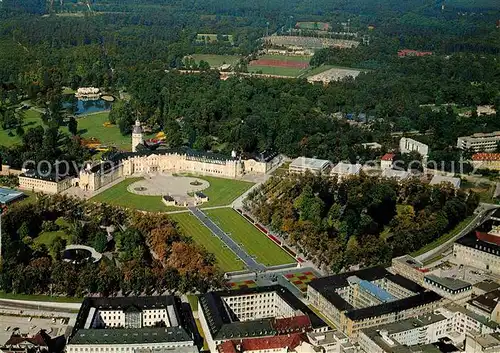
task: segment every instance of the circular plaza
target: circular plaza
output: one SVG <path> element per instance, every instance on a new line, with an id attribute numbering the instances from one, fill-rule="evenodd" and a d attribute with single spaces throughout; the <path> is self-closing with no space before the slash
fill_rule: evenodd
<path id="1" fill-rule="evenodd" d="M 166 174 L 160 175 L 146 175 L 143 180 L 139 180 L 129 185 L 127 189 L 130 193 L 146 196 L 163 196 L 168 195 L 175 199 L 177 202 L 181 203 L 185 201 L 189 202 L 192 198 L 192 195 L 196 192 L 204 190 L 210 186 L 209 182 L 203 179 L 195 177 Z"/>

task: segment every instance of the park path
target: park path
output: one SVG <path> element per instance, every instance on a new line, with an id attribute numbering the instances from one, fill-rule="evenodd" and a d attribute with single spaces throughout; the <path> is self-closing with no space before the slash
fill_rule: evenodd
<path id="1" fill-rule="evenodd" d="M 195 207 L 189 207 L 189 211 L 199 220 L 216 236 L 234 252 L 245 264 L 249 270 L 259 272 L 267 270 L 265 266 L 257 262 L 238 244 L 229 236 L 217 225 L 204 213 L 199 209 Z"/>

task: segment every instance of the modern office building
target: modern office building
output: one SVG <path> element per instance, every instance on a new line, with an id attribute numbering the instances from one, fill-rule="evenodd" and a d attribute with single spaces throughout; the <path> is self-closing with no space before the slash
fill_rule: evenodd
<path id="1" fill-rule="evenodd" d="M 329 330 L 328 325 L 322 320 L 307 306 L 284 287 L 277 285 L 273 286 L 252 288 L 227 291 L 211 292 L 199 296 L 198 309 L 200 321 L 210 352 L 214 353 L 218 352 L 218 347 L 228 341 L 241 340 L 289 335 L 296 333 L 317 332 L 324 332 Z M 226 343 L 223 347 L 230 347 Z"/>
<path id="2" fill-rule="evenodd" d="M 498 142 L 500 142 L 500 131 L 489 133 L 478 133 L 468 136 L 458 137 L 457 142 L 457 148 L 471 150 L 475 152 L 493 152 L 496 150 Z"/>
<path id="3" fill-rule="evenodd" d="M 327 173 L 331 166 L 330 161 L 326 160 L 311 158 L 299 157 L 292 161 L 289 167 L 289 171 L 295 173 L 304 173 L 305 171 L 309 171 L 315 173 L 323 173 L 321 174 Z"/>
<path id="4" fill-rule="evenodd" d="M 352 341 L 356 341 L 360 330 L 378 325 L 391 323 L 431 311 L 439 305 L 442 298 L 434 292 L 425 290 L 422 286 L 399 275 L 390 273 L 382 267 L 375 267 L 316 279 L 309 284 L 307 295 L 309 302 L 331 321 L 341 332 L 349 336 Z"/>
<path id="5" fill-rule="evenodd" d="M 113 353 L 150 353 L 158 351 L 167 352 L 192 353 L 199 352 L 194 343 L 192 333 L 188 330 L 181 313 L 180 300 L 173 296 L 158 296 L 156 297 L 126 297 L 104 298 L 86 298 L 83 302 L 77 317 L 76 322 L 66 348 L 67 353 L 85 352 L 90 353 L 104 352 Z"/>

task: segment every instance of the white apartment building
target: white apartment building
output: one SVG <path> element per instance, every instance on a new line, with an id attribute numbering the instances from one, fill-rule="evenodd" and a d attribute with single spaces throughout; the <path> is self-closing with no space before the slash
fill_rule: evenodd
<path id="1" fill-rule="evenodd" d="M 199 318 L 210 352 L 216 353 L 220 351 L 219 347 L 228 351 L 233 344 L 238 341 L 245 346 L 250 346 L 254 343 L 261 347 L 262 340 L 248 341 L 250 339 L 269 338 L 270 342 L 277 345 L 276 349 L 281 349 L 280 338 L 297 333 L 316 332 L 323 332 L 329 330 L 328 325 L 300 300 L 287 289 L 278 285 L 273 286 L 252 288 L 226 291 L 212 292 L 201 295 L 199 299 Z"/>
<path id="2" fill-rule="evenodd" d="M 467 149 L 471 150 L 475 152 L 495 152 L 498 142 L 500 142 L 500 131 L 490 133 L 477 133 L 470 136 L 458 137 L 457 142 L 457 147 L 460 149 Z"/>
<path id="3" fill-rule="evenodd" d="M 307 171 L 314 173 L 326 173 L 330 169 L 331 165 L 330 161 L 326 160 L 305 157 L 301 156 L 303 157 L 299 157 L 292 161 L 289 167 L 289 171 L 295 173 L 303 173 Z"/>
<path id="4" fill-rule="evenodd" d="M 172 296 L 159 296 L 155 297 L 126 297 L 104 298 L 86 298 L 83 302 L 77 317 L 75 325 L 68 341 L 66 353 L 77 353 L 81 352 L 94 353 L 106 352 L 111 353 L 127 353 L 150 352 L 160 350 L 168 352 L 191 353 L 198 352 L 191 333 L 183 325 L 180 314 L 179 300 Z"/>
<path id="5" fill-rule="evenodd" d="M 399 148 L 401 153 L 405 154 L 415 151 L 413 152 L 418 152 L 424 159 L 428 157 L 429 153 L 429 149 L 428 145 L 425 144 L 415 140 L 411 138 L 406 138 L 404 137 L 400 139 Z"/>

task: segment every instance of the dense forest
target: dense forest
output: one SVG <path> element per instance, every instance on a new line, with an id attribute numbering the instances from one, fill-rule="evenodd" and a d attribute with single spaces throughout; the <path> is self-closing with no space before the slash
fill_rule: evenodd
<path id="1" fill-rule="evenodd" d="M 91 294 L 113 295 L 119 292 L 137 294 L 179 290 L 183 293 L 190 291 L 204 291 L 221 285 L 221 276 L 216 267 L 214 256 L 196 244 L 188 237 L 180 233 L 173 222 L 165 215 L 133 212 L 106 205 L 89 203 L 59 195 L 51 196 L 37 195 L 33 201 L 12 205 L 2 218 L 3 246 L 0 286 L 3 291 L 17 293 L 63 295 L 82 297 Z M 104 255 L 99 263 L 64 261 L 63 251 L 68 244 L 82 244 L 91 246 Z M 48 244 L 40 239 L 52 239 Z M 50 233 L 57 236 L 49 238 Z"/>
<path id="2" fill-rule="evenodd" d="M 272 178 L 259 188 L 251 192 L 245 206 L 259 221 L 284 237 L 291 244 L 298 247 L 305 255 L 327 271 L 337 272 L 353 265 L 367 266 L 389 262 L 391 258 L 417 250 L 451 229 L 466 217 L 471 215 L 479 203 L 479 196 L 472 192 L 467 194 L 448 185 L 431 186 L 416 179 L 412 179 L 399 183 L 393 180 L 367 176 L 354 177 L 341 180 L 307 173 L 306 175 L 290 175 Z"/>

